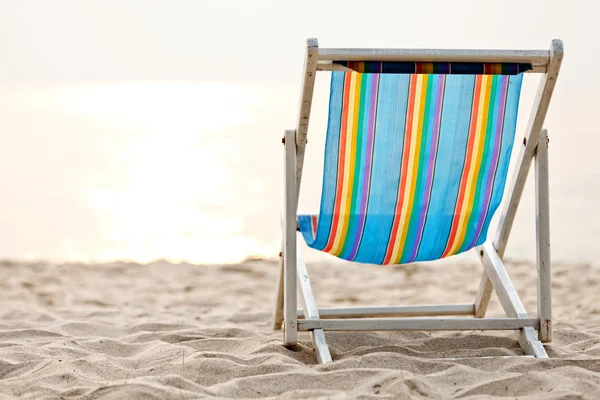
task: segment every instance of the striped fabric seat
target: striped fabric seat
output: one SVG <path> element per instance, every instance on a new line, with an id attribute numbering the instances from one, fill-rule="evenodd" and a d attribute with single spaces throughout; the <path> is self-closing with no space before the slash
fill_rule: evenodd
<path id="1" fill-rule="evenodd" d="M 497 68 L 483 73 L 514 73 L 514 75 L 420 74 L 333 72 L 332 76 L 322 195 L 319 215 L 299 215 L 298 220 L 300 230 L 309 246 L 347 260 L 377 264 L 398 264 L 438 259 L 466 251 L 484 242 L 493 215 L 502 200 L 514 138 L 523 67 L 515 69 Z"/>

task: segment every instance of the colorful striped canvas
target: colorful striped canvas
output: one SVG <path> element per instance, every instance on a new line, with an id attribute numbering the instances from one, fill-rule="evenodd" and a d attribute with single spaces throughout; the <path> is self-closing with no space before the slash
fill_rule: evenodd
<path id="1" fill-rule="evenodd" d="M 373 73 L 333 72 L 332 76 L 322 195 L 319 215 L 299 215 L 299 228 L 309 246 L 347 260 L 378 264 L 396 264 L 437 259 L 466 251 L 485 242 L 490 221 L 502 198 L 514 137 L 522 75 L 377 74 Z"/>

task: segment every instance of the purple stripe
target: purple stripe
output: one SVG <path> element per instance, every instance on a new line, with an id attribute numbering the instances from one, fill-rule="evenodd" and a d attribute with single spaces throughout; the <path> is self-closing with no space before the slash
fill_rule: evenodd
<path id="1" fill-rule="evenodd" d="M 495 132 L 495 136 L 493 157 L 486 181 L 486 188 L 484 194 L 484 201 L 482 209 L 487 211 L 491 200 L 492 189 L 494 181 L 493 177 L 494 177 L 500 153 L 505 108 L 508 85 L 508 76 L 502 76 L 501 91 L 499 102 L 499 106 L 497 109 L 497 122 Z M 482 217 L 478 219 L 476 230 L 471 242 L 467 248 L 473 247 L 480 236 L 483 225 L 486 219 Z"/>
<path id="2" fill-rule="evenodd" d="M 373 146 L 375 126 L 376 100 L 377 102 L 379 75 L 373 73 L 371 81 L 369 110 L 366 155 L 363 173 L 364 179 L 361 196 L 359 197 L 360 201 L 359 224 L 356 231 L 356 235 L 348 259 L 352 260 L 356 257 L 363 231 L 366 219 L 366 214 L 369 192 L 372 162 Z"/>
<path id="3" fill-rule="evenodd" d="M 443 74 L 438 77 L 438 83 L 434 115 L 434 123 L 432 129 L 432 133 L 433 135 L 429 151 L 429 155 L 427 167 L 427 173 L 425 191 L 425 198 L 422 204 L 418 223 L 417 236 L 413 242 L 413 246 L 409 258 L 407 262 L 412 262 L 416 258 L 418 249 L 420 244 L 424 229 L 426 213 L 430 199 L 432 186 L 435 161 L 437 154 L 437 146 L 439 139 L 442 102 L 444 89 L 445 77 Z"/>

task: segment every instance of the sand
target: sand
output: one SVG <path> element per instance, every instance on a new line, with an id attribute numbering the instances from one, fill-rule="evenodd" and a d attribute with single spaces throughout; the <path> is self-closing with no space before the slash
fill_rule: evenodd
<path id="1" fill-rule="evenodd" d="M 523 354 L 511 332 L 386 333 L 327 333 L 335 363 L 318 366 L 307 334 L 300 334 L 300 344 L 293 351 L 281 347 L 281 333 L 270 330 L 277 264 L 265 261 L 251 261 L 239 265 L 203 266 L 159 262 L 147 265 L 117 263 L 96 265 L 32 263 L 3 261 L 0 266 L 0 399 L 22 398 L 41 399 L 101 398 L 106 399 L 189 399 L 215 396 L 225 398 L 429 398 L 434 399 L 503 397 L 525 399 L 600 398 L 600 268 L 589 265 L 554 264 L 553 273 L 555 329 L 553 342 L 546 347 L 551 359 L 501 358 L 478 359 L 469 357 L 515 355 Z M 385 268 L 331 262 L 308 265 L 319 306 L 406 304 L 473 301 L 482 267 L 475 265 L 420 264 Z M 507 267 L 530 313 L 535 311 L 535 265 L 510 261 Z M 496 297 L 492 299 L 489 315 L 502 316 Z M 447 357 L 460 358 L 452 361 L 436 360 Z"/>

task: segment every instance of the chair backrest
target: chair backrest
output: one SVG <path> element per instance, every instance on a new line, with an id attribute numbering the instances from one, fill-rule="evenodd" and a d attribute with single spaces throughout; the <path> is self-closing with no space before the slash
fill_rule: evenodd
<path id="1" fill-rule="evenodd" d="M 394 264 L 438 259 L 466 251 L 484 242 L 492 218 L 502 199 L 514 138 L 523 72 L 531 68 L 531 64 L 356 62 L 336 62 L 344 71 L 332 72 L 322 196 L 319 216 L 299 216 L 299 226 L 308 245 L 347 260 L 379 264 Z"/>

